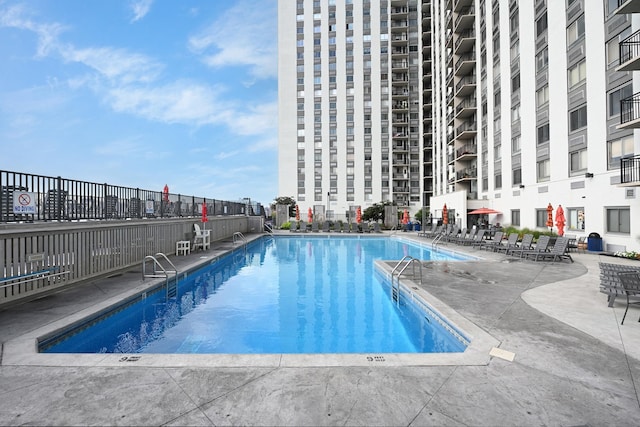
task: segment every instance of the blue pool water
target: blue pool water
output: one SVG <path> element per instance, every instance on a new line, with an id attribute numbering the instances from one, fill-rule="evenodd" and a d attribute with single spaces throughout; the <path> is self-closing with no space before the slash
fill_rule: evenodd
<path id="1" fill-rule="evenodd" d="M 415 304 L 403 297 L 398 305 L 392 302 L 388 282 L 374 269 L 374 259 L 398 260 L 407 255 L 424 260 L 459 259 L 442 253 L 431 253 L 428 249 L 399 239 L 381 238 L 360 238 L 279 237 L 271 239 L 262 239 L 187 275 L 178 285 L 177 297 L 168 297 L 164 288 L 143 295 L 98 318 L 88 321 L 80 327 L 59 337 L 53 337 L 41 343 L 41 351 L 53 353 L 219 353 L 245 354 L 276 353 L 382 353 L 457 352 L 464 351 L 465 345 Z"/>

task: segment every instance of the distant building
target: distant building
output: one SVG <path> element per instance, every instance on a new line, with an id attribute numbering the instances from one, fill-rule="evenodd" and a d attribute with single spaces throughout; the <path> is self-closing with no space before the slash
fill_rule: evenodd
<path id="1" fill-rule="evenodd" d="M 564 232 L 583 236 L 595 231 L 603 237 L 605 250 L 640 250 L 640 139 L 634 137 L 633 129 L 640 126 L 640 99 L 633 94 L 634 70 L 640 69 L 640 1 L 606 0 L 465 0 L 439 1 L 395 0 L 280 0 L 279 5 L 279 194 L 294 196 L 301 207 L 338 213 L 385 200 L 414 212 L 424 206 L 434 218 L 439 218 L 446 203 L 450 219 L 467 226 L 480 219 L 467 213 L 483 206 L 502 212 L 488 217 L 490 222 L 542 230 L 547 228 L 547 205 L 563 206 L 567 222 Z"/>

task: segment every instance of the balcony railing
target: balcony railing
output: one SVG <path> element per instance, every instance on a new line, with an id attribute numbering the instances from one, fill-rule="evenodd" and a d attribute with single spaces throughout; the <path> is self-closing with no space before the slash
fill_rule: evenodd
<path id="1" fill-rule="evenodd" d="M 640 118 L 640 92 L 628 98 L 623 99 L 620 101 L 621 111 L 621 124 L 631 122 Z"/>
<path id="2" fill-rule="evenodd" d="M 635 183 L 640 185 L 640 155 L 636 155 L 636 156 L 624 158 L 621 159 L 620 174 L 621 184 L 626 184 Z"/>
<path id="3" fill-rule="evenodd" d="M 640 29 L 619 43 L 619 59 L 621 65 L 631 60 L 640 56 Z"/>

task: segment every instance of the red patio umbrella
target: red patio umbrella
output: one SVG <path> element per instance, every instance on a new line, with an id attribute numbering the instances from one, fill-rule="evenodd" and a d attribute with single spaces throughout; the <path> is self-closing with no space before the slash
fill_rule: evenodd
<path id="1" fill-rule="evenodd" d="M 169 188 L 167 184 L 165 184 L 163 191 L 163 199 L 165 202 L 169 202 Z"/>
<path id="2" fill-rule="evenodd" d="M 409 220 L 410 220 L 409 215 L 409 213 L 407 209 L 404 209 L 403 215 L 402 222 L 404 225 L 408 224 Z"/>
<path id="3" fill-rule="evenodd" d="M 448 211 L 447 206 L 445 203 L 442 212 L 442 216 L 443 224 L 448 224 Z"/>
<path id="4" fill-rule="evenodd" d="M 553 228 L 553 206 L 549 203 L 547 207 L 547 211 L 548 217 L 546 224 L 546 226 Z"/>
<path id="5" fill-rule="evenodd" d="M 493 209 L 482 207 L 483 208 L 476 209 L 472 211 L 468 212 L 468 214 L 477 214 L 481 215 L 496 214 L 501 214 L 501 212 Z"/>
<path id="6" fill-rule="evenodd" d="M 296 221 L 299 221 L 300 219 L 300 214 L 299 207 L 297 204 L 295 207 L 295 217 Z"/>
<path id="7" fill-rule="evenodd" d="M 565 219 L 564 211 L 561 205 L 559 205 L 556 211 L 556 225 L 558 229 L 558 233 L 561 237 L 562 236 L 564 235 Z"/>
<path id="8" fill-rule="evenodd" d="M 360 224 L 359 223 L 362 221 L 362 213 L 361 208 L 359 205 L 356 210 L 356 223 Z"/>
<path id="9" fill-rule="evenodd" d="M 311 223 L 313 222 L 313 212 L 311 207 L 309 207 L 308 210 L 308 222 Z"/>
<path id="10" fill-rule="evenodd" d="M 204 223 L 208 222 L 207 211 L 207 205 L 204 203 L 203 202 L 202 209 L 202 217 L 201 222 Z"/>

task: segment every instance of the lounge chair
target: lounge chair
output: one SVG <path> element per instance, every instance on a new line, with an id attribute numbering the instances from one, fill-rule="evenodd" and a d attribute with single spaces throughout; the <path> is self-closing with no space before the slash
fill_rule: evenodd
<path id="1" fill-rule="evenodd" d="M 290 232 L 297 232 L 298 230 L 298 222 L 296 221 L 292 221 L 290 225 Z"/>
<path id="2" fill-rule="evenodd" d="M 453 239 L 457 238 L 460 230 L 458 226 L 454 225 L 450 228 L 447 229 L 449 230 L 445 232 L 442 240 L 448 242 L 452 241 Z"/>
<path id="3" fill-rule="evenodd" d="M 372 226 L 372 231 L 375 233 L 380 233 L 382 232 L 380 228 L 380 226 L 378 222 L 374 222 Z"/>
<path id="4" fill-rule="evenodd" d="M 431 229 L 423 229 L 420 233 L 419 231 L 418 236 L 423 237 L 431 237 L 436 233 L 437 225 L 436 223 L 432 223 Z"/>
<path id="5" fill-rule="evenodd" d="M 330 232 L 330 225 L 329 221 L 324 221 L 322 229 L 323 232 Z"/>
<path id="6" fill-rule="evenodd" d="M 619 272 L 618 277 L 622 285 L 626 299 L 627 304 L 625 310 L 621 323 L 621 325 L 623 324 L 630 304 L 640 305 L 640 301 L 630 302 L 630 297 L 640 295 L 640 272 Z M 640 323 L 640 317 L 638 321 Z"/>
<path id="7" fill-rule="evenodd" d="M 299 231 L 305 233 L 309 230 L 307 230 L 307 225 L 304 221 L 300 221 L 299 224 Z"/>
<path id="8" fill-rule="evenodd" d="M 312 222 L 311 225 L 311 231 L 314 232 L 319 232 L 319 227 L 317 222 Z"/>
<path id="9" fill-rule="evenodd" d="M 481 240 L 473 243 L 473 246 L 479 249 L 483 249 L 492 250 L 495 246 L 500 245 L 504 234 L 502 231 L 496 231 L 492 239 L 493 240 Z"/>
<path id="10" fill-rule="evenodd" d="M 454 235 L 448 240 L 455 243 L 458 243 L 466 238 L 469 232 L 467 228 L 465 226 L 464 229 L 463 227 L 458 235 Z"/>
<path id="11" fill-rule="evenodd" d="M 485 229 L 479 229 L 481 230 L 477 230 L 471 239 L 467 239 L 461 242 L 465 247 L 467 245 L 472 246 L 484 240 L 484 235 L 489 231 Z"/>
<path id="12" fill-rule="evenodd" d="M 573 260 L 570 254 L 567 253 L 568 239 L 565 237 L 558 237 L 554 245 L 552 250 L 548 252 L 542 252 L 535 255 L 534 258 L 535 261 L 542 260 L 551 260 L 553 263 L 557 260 L 562 260 L 567 259 L 573 263 Z"/>
<path id="13" fill-rule="evenodd" d="M 524 250 L 519 253 L 520 258 L 527 258 L 530 256 L 535 257 L 541 254 L 550 253 L 548 248 L 550 243 L 550 238 L 547 234 L 542 236 L 540 236 L 534 248 L 530 250 Z"/>
<path id="14" fill-rule="evenodd" d="M 520 254 L 525 251 L 529 251 L 533 249 L 532 242 L 533 244 L 533 234 L 525 234 L 521 242 L 517 247 L 513 248 L 507 249 L 506 254 L 509 255 L 516 255 L 521 256 Z"/>
<path id="15" fill-rule="evenodd" d="M 629 265 L 614 264 L 599 262 L 600 272 L 600 292 L 606 294 L 608 297 L 608 306 L 612 308 L 616 297 L 625 295 L 626 293 L 619 278 L 619 273 L 633 272 L 640 273 L 640 266 L 637 267 Z M 639 292 L 637 296 L 640 296 Z"/>
<path id="16" fill-rule="evenodd" d="M 515 248 L 517 248 L 517 243 L 519 236 L 519 234 L 514 232 L 510 234 L 508 238 L 506 243 L 504 244 L 497 245 L 493 248 L 494 252 L 500 252 L 504 251 L 506 254 L 508 250 Z"/>

